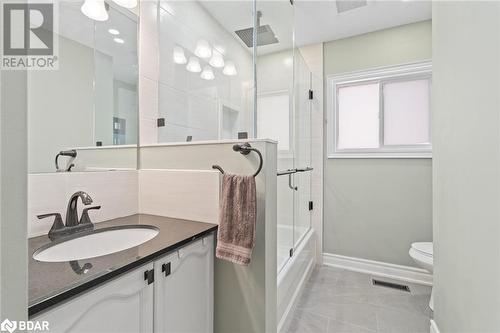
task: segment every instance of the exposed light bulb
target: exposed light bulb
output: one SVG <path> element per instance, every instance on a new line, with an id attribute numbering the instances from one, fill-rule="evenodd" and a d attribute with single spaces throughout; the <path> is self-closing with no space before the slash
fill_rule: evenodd
<path id="1" fill-rule="evenodd" d="M 195 50 L 194 54 L 199 57 L 202 58 L 209 58 L 212 54 L 212 50 L 209 43 L 205 40 L 201 39 L 202 40 L 198 40 Z"/>
<path id="2" fill-rule="evenodd" d="M 175 46 L 173 50 L 173 59 L 174 63 L 179 64 L 186 64 L 187 62 L 187 60 L 183 48 L 179 46 Z"/>
<path id="3" fill-rule="evenodd" d="M 125 42 L 123 39 L 119 38 L 115 38 L 113 39 L 116 43 L 120 44 L 124 44 Z"/>
<path id="4" fill-rule="evenodd" d="M 85 1 L 81 7 L 81 9 L 82 13 L 91 19 L 98 21 L 104 21 L 108 20 L 109 16 L 106 10 L 104 0 L 85 0 Z"/>
<path id="5" fill-rule="evenodd" d="M 190 57 L 189 60 L 189 61 L 186 66 L 186 68 L 188 71 L 197 73 L 201 71 L 201 68 L 200 63 L 198 58 L 194 57 Z"/>
<path id="6" fill-rule="evenodd" d="M 237 71 L 235 65 L 233 61 L 226 61 L 226 62 L 225 66 L 223 70 L 223 74 L 229 76 L 233 76 L 237 75 Z"/>
<path id="7" fill-rule="evenodd" d="M 137 5 L 137 0 L 113 0 L 115 3 L 125 8 L 135 8 Z"/>
<path id="8" fill-rule="evenodd" d="M 201 74 L 200 75 L 201 78 L 205 80 L 212 80 L 215 78 L 214 73 L 211 67 L 207 65 L 208 66 L 205 66 Z"/>
<path id="9" fill-rule="evenodd" d="M 214 51 L 212 56 L 209 62 L 210 65 L 216 68 L 220 68 L 224 67 L 224 60 L 221 54 L 215 51 Z"/>
<path id="10" fill-rule="evenodd" d="M 109 33 L 113 35 L 118 35 L 120 34 L 119 30 L 112 28 L 108 30 Z"/>

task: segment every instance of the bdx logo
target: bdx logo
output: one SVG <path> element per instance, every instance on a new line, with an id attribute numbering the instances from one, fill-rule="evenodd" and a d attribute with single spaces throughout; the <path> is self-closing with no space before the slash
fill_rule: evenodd
<path id="1" fill-rule="evenodd" d="M 3 56 L 26 56 L 30 55 L 37 56 L 49 56 L 54 54 L 54 15 L 52 3 L 30 3 L 26 4 L 20 3 L 3 4 Z"/>

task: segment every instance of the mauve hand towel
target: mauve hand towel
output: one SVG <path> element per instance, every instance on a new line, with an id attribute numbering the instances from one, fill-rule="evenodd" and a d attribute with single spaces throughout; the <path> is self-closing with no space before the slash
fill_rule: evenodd
<path id="1" fill-rule="evenodd" d="M 256 214 L 256 186 L 254 176 L 245 176 L 224 174 L 222 184 L 222 192 L 219 216 L 219 224 L 217 240 L 216 257 L 222 259 L 238 264 L 247 266 L 250 262 L 252 252 L 255 242 Z"/>

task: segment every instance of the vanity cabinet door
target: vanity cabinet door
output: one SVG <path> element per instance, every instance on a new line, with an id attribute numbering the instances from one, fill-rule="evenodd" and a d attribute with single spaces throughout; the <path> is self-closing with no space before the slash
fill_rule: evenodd
<path id="1" fill-rule="evenodd" d="M 103 332 L 109 333 L 114 332 L 120 333 L 125 332 L 153 332 L 153 306 L 154 284 L 151 278 L 149 282 L 145 279 L 145 272 L 153 269 L 153 262 L 107 283 L 68 302 L 33 319 L 34 320 L 45 320 L 49 321 L 50 332 L 92 333 Z"/>
<path id="2" fill-rule="evenodd" d="M 156 333 L 202 333 L 213 332 L 213 289 L 214 281 L 213 276 L 214 254 L 214 236 L 210 235 L 182 248 L 175 252 L 155 261 L 155 317 L 154 328 Z"/>

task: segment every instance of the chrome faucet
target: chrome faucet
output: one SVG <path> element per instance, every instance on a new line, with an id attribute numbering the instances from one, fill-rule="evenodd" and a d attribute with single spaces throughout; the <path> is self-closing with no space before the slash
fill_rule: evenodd
<path id="1" fill-rule="evenodd" d="M 81 198 L 84 205 L 88 205 L 93 202 L 92 198 L 85 192 L 81 191 L 78 191 L 71 196 L 68 203 L 66 215 L 66 221 L 65 223 L 66 227 L 71 227 L 79 225 L 77 208 L 78 198 Z"/>
<path id="2" fill-rule="evenodd" d="M 40 219 L 52 216 L 56 217 L 53 224 L 47 236 L 52 240 L 80 231 L 94 228 L 87 211 L 101 208 L 101 206 L 94 206 L 83 209 L 80 220 L 78 220 L 78 213 L 77 208 L 78 198 L 81 198 L 84 205 L 90 205 L 93 201 L 91 197 L 86 193 L 82 191 L 78 191 L 71 196 L 68 203 L 65 223 L 62 222 L 61 214 L 57 213 L 53 213 L 40 215 L 36 216 Z"/>

